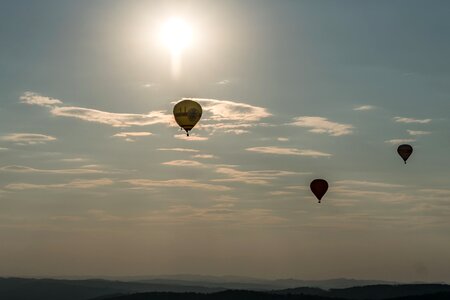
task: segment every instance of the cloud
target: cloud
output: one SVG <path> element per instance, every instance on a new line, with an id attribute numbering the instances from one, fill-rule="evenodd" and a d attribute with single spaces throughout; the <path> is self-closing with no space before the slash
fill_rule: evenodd
<path id="1" fill-rule="evenodd" d="M 403 185 L 393 184 L 389 183 L 379 182 L 366 181 L 356 180 L 339 180 L 341 181 L 336 181 L 335 184 L 339 185 L 344 185 L 349 186 L 347 185 L 354 186 L 352 185 L 368 187 L 387 188 L 400 188 L 405 186 Z"/>
<path id="2" fill-rule="evenodd" d="M 226 79 L 216 82 L 216 84 L 221 85 L 228 85 L 231 81 L 229 79 Z"/>
<path id="3" fill-rule="evenodd" d="M 450 196 L 450 189 L 421 189 L 418 191 L 425 193 L 437 196 Z"/>
<path id="4" fill-rule="evenodd" d="M 219 167 L 215 170 L 218 173 L 226 176 L 230 178 L 222 179 L 214 179 L 211 181 L 220 182 L 240 182 L 250 184 L 256 184 L 261 185 L 268 184 L 270 180 L 274 180 L 280 177 L 294 175 L 305 174 L 307 173 L 301 173 L 286 171 L 271 170 L 251 171 L 241 171 L 234 168 L 228 167 Z"/>
<path id="5" fill-rule="evenodd" d="M 392 139 L 390 140 L 386 140 L 385 143 L 394 144 L 392 145 L 407 143 L 414 142 L 417 140 L 413 139 Z"/>
<path id="6" fill-rule="evenodd" d="M 142 85 L 142 87 L 147 88 L 153 88 L 158 86 L 158 84 L 153 82 L 148 82 L 150 83 L 146 83 Z"/>
<path id="7" fill-rule="evenodd" d="M 289 141 L 289 138 L 285 137 L 278 137 L 277 140 L 282 142 L 286 142 Z"/>
<path id="8" fill-rule="evenodd" d="M 429 131 L 421 131 L 407 130 L 407 132 L 411 135 L 415 136 L 422 135 L 427 135 L 432 133 Z"/>
<path id="9" fill-rule="evenodd" d="M 60 161 L 67 162 L 85 162 L 89 160 L 85 158 L 66 158 L 64 159 L 60 159 Z"/>
<path id="10" fill-rule="evenodd" d="M 134 137 L 140 137 L 149 136 L 153 134 L 150 132 L 120 132 L 112 136 L 115 137 L 120 137 L 125 139 L 125 141 L 129 142 L 133 142 L 135 141 Z"/>
<path id="11" fill-rule="evenodd" d="M 0 171 L 6 172 L 25 173 L 34 173 L 57 174 L 102 174 L 107 173 L 106 171 L 88 168 L 74 169 L 37 169 L 29 167 L 23 166 L 13 165 L 9 165 L 11 166 L 5 166 L 0 168 Z"/>
<path id="12" fill-rule="evenodd" d="M 49 107 L 61 104 L 63 103 L 60 100 L 48 97 L 42 96 L 38 94 L 31 92 L 26 92 L 20 97 L 20 101 L 23 103 L 31 105 L 35 105 Z"/>
<path id="13" fill-rule="evenodd" d="M 305 186 L 288 186 L 284 188 L 287 188 L 285 189 L 298 190 L 309 190 L 309 187 Z"/>
<path id="14" fill-rule="evenodd" d="M 21 102 L 33 105 L 45 106 L 50 109 L 50 113 L 55 116 L 76 118 L 85 121 L 103 124 L 115 127 L 120 127 L 143 126 L 158 124 L 175 125 L 172 114 L 165 111 L 152 111 L 146 114 L 130 113 L 117 113 L 88 108 L 73 106 L 64 106 L 64 103 L 60 100 L 42 96 L 31 92 L 26 92 L 21 97 Z M 243 123 L 255 122 L 272 115 L 264 108 L 243 103 L 226 100 L 207 99 L 187 98 L 183 98 L 197 101 L 203 106 L 204 116 L 202 123 L 204 129 L 212 128 L 211 130 L 221 129 L 228 133 L 239 134 L 247 133 L 249 131 L 245 129 L 254 125 L 244 125 Z M 197 137 L 190 140 L 206 140 L 206 137 Z M 217 122 L 222 122 L 222 124 L 217 124 Z"/>
<path id="15" fill-rule="evenodd" d="M 348 135 L 353 133 L 353 126 L 349 124 L 343 124 L 335 122 L 330 121 L 326 118 L 313 116 L 306 116 L 304 117 L 300 117 L 294 118 L 294 122 L 289 124 L 291 125 L 303 127 L 308 128 L 312 128 L 308 131 L 315 133 L 326 133 L 332 136 L 337 136 Z"/>
<path id="16" fill-rule="evenodd" d="M 126 138 L 131 137 L 136 137 L 149 136 L 153 134 L 149 132 L 120 132 L 112 136 L 117 137 L 122 137 Z"/>
<path id="17" fill-rule="evenodd" d="M 198 154 L 193 156 L 194 158 L 209 159 L 217 158 L 217 156 L 209 154 Z"/>
<path id="18" fill-rule="evenodd" d="M 375 109 L 375 107 L 371 105 L 361 105 L 363 106 L 356 107 L 352 110 L 357 111 L 367 111 Z"/>
<path id="19" fill-rule="evenodd" d="M 51 109 L 51 113 L 56 116 L 60 116 L 76 118 L 86 121 L 104 124 L 117 127 L 144 126 L 158 124 L 168 124 L 172 122 L 173 117 L 162 111 L 153 111 L 146 114 L 118 113 L 112 113 L 93 109 L 78 107 L 55 107 Z"/>
<path id="20" fill-rule="evenodd" d="M 10 148 L 0 147 L 0 151 L 8 151 L 9 149 Z"/>
<path id="21" fill-rule="evenodd" d="M 42 134 L 24 133 L 12 133 L 1 137 L 1 140 L 12 142 L 16 143 L 33 145 L 34 144 L 42 144 L 50 141 L 54 141 L 57 140 L 55 137 L 47 135 Z"/>
<path id="22" fill-rule="evenodd" d="M 424 124 L 429 123 L 433 120 L 429 119 L 416 119 L 404 117 L 400 117 L 396 116 L 398 117 L 394 117 L 394 121 L 398 123 L 413 123 Z"/>
<path id="23" fill-rule="evenodd" d="M 205 129 L 212 132 L 213 133 L 220 130 L 225 132 L 226 133 L 233 133 L 237 135 L 248 133 L 251 132 L 247 129 L 249 129 L 256 126 L 258 124 L 238 123 L 214 123 L 212 124 L 202 124 L 198 127 L 201 129 Z"/>
<path id="24" fill-rule="evenodd" d="M 60 100 L 42 96 L 32 92 L 25 92 L 20 98 L 22 103 L 48 107 L 52 115 L 57 116 L 70 117 L 80 119 L 86 121 L 104 124 L 117 127 L 143 126 L 157 124 L 169 124 L 173 122 L 173 116 L 165 113 L 164 111 L 152 111 L 146 114 L 120 113 L 112 113 L 94 109 L 71 106 L 62 106 L 63 102 Z"/>
<path id="25" fill-rule="evenodd" d="M 158 224 L 184 225 L 188 223 L 204 223 L 209 224 L 222 222 L 231 226 L 240 225 L 252 225 L 257 226 L 278 224 L 286 222 L 287 220 L 273 214 L 273 211 L 266 209 L 250 209 L 242 210 L 234 209 L 232 203 L 216 203 L 207 207 L 194 207 L 190 205 L 172 205 L 167 208 L 146 212 L 145 215 L 137 216 L 114 215 L 103 210 L 88 210 L 88 218 L 93 218 L 102 222 L 118 222 L 130 224 L 137 224 L 141 225 Z"/>
<path id="26" fill-rule="evenodd" d="M 249 133 L 249 131 L 248 130 L 236 129 L 228 129 L 230 130 L 225 130 L 225 133 L 232 133 L 238 135 Z"/>
<path id="27" fill-rule="evenodd" d="M 164 165 L 174 166 L 179 167 L 205 167 L 206 165 L 197 161 L 189 160 L 172 160 L 174 161 L 170 161 L 162 163 Z"/>
<path id="28" fill-rule="evenodd" d="M 114 183 L 113 180 L 106 178 L 102 178 L 100 179 L 95 179 L 89 180 L 79 179 L 71 181 L 67 183 L 57 184 L 41 184 L 19 183 L 15 183 L 9 184 L 5 186 L 6 189 L 15 190 L 43 189 L 64 189 L 68 188 L 75 189 L 85 189 L 94 188 L 102 186 L 112 185 Z"/>
<path id="29" fill-rule="evenodd" d="M 305 149 L 289 148 L 280 147 L 272 146 L 267 146 L 265 147 L 256 147 L 246 148 L 247 151 L 257 152 L 262 153 L 269 154 L 284 155 L 288 155 L 307 156 L 316 157 L 331 156 L 331 154 L 323 152 L 312 150 Z"/>
<path id="30" fill-rule="evenodd" d="M 271 116 L 267 109 L 262 107 L 254 106 L 244 103 L 235 102 L 227 100 L 206 99 L 194 98 L 186 98 L 199 102 L 202 106 L 204 111 L 208 112 L 212 115 L 209 118 L 216 121 L 226 121 L 253 122 L 258 121 L 264 118 Z"/>
<path id="31" fill-rule="evenodd" d="M 154 187 L 177 188 L 186 188 L 199 189 L 213 191 L 228 191 L 232 189 L 226 186 L 203 183 L 194 180 L 184 179 L 158 180 L 144 179 L 130 179 L 122 181 L 137 187 L 150 188 Z"/>
<path id="32" fill-rule="evenodd" d="M 155 150 L 164 151 L 168 151 L 185 152 L 199 152 L 199 150 L 187 148 L 159 148 Z"/>
<path id="33" fill-rule="evenodd" d="M 208 137 L 193 135 L 187 136 L 184 134 L 178 134 L 173 136 L 177 139 L 193 141 L 204 141 L 209 139 Z"/>
<path id="34" fill-rule="evenodd" d="M 273 191 L 268 193 L 271 195 L 274 196 L 285 196 L 294 194 L 293 192 L 287 191 Z"/>

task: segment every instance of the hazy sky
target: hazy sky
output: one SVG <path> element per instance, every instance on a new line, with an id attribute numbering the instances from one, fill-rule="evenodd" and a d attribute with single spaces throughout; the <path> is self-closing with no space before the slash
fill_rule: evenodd
<path id="1" fill-rule="evenodd" d="M 311 279 L 342 277 L 406 280 L 450 281 L 450 120 L 450 1 L 381 1 L 139 1 L 135 0 L 51 1 L 2 0 L 0 14 L 0 276 L 147 275 L 186 273 L 219 275 L 228 274 L 273 278 L 288 277 Z M 170 51 L 162 45 L 159 34 L 162 24 L 173 16 L 183 18 L 193 31 L 192 44 L 182 52 L 179 76 L 172 75 Z M 197 98 L 204 108 L 203 118 L 187 140 L 171 118 L 173 103 L 184 97 Z M 327 178 L 331 189 L 319 205 L 307 187 L 314 178 Z M 406 166 L 396 152 L 397 144 L 407 141 L 416 148 Z"/>

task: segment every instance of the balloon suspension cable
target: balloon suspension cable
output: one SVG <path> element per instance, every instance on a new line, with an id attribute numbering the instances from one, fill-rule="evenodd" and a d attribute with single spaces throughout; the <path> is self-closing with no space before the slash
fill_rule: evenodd
<path id="1" fill-rule="evenodd" d="M 186 134 L 189 138 L 189 133 L 190 132 L 186 131 Z"/>

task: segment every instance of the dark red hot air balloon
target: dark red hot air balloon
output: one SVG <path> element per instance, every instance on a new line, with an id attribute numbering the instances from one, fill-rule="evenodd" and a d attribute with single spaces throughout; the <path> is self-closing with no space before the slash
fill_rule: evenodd
<path id="1" fill-rule="evenodd" d="M 318 203 L 321 203 L 321 200 L 323 196 L 324 196 L 328 189 L 328 184 L 326 180 L 322 179 L 314 179 L 310 184 L 310 188 L 311 190 L 318 200 Z"/>
<path id="2" fill-rule="evenodd" d="M 398 146 L 397 151 L 398 153 L 404 161 L 405 165 L 408 158 L 409 158 L 413 151 L 413 149 L 411 145 L 405 144 L 401 144 L 403 145 Z"/>

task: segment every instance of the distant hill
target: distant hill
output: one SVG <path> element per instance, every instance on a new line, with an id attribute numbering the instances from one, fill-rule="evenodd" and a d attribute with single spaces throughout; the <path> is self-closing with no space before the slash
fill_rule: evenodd
<path id="1" fill-rule="evenodd" d="M 341 278 L 322 280 L 310 280 L 286 279 L 268 280 L 248 277 L 228 276 L 215 276 L 193 275 L 186 274 L 184 275 L 177 275 L 161 276 L 154 278 L 143 279 L 142 277 L 133 279 L 133 281 L 164 284 L 198 285 L 208 287 L 221 287 L 229 289 L 243 289 L 260 291 L 278 289 L 283 289 L 301 287 L 314 287 L 323 289 L 340 288 L 345 288 L 358 286 L 362 286 L 386 284 L 398 284 L 397 282 L 393 282 L 376 280 L 361 280 Z"/>
<path id="2" fill-rule="evenodd" d="M 11 300 L 84 300 L 100 296 L 146 292 L 175 292 L 182 293 L 187 292 L 210 293 L 224 290 L 224 288 L 212 288 L 197 286 L 171 285 L 165 284 L 156 284 L 137 282 L 129 282 L 98 280 L 65 280 L 43 279 L 2 278 L 0 278 L 0 299 Z"/>

